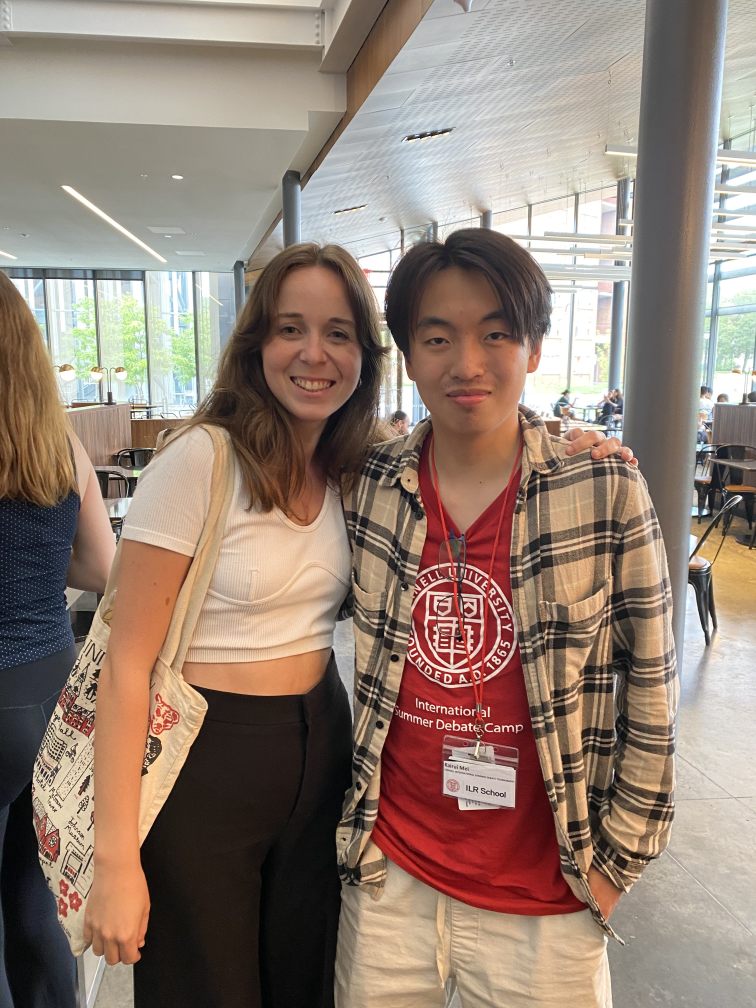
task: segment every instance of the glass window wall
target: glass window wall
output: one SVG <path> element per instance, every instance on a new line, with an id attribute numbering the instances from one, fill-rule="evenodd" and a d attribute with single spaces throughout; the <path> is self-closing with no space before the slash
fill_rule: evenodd
<path id="1" fill-rule="evenodd" d="M 205 272 L 194 273 L 195 308 L 197 329 L 197 355 L 199 399 L 204 399 L 211 389 L 216 375 L 220 352 L 234 329 L 236 309 L 233 273 L 221 274 Z"/>
<path id="2" fill-rule="evenodd" d="M 43 336 L 47 341 L 47 331 L 45 307 L 44 280 L 40 279 L 14 278 L 13 282 L 24 298 L 41 329 Z"/>
<path id="3" fill-rule="evenodd" d="M 192 272 L 167 271 L 145 273 L 149 326 L 148 334 L 150 351 L 150 401 L 161 409 L 162 413 L 172 413 L 177 417 L 194 409 L 197 403 L 197 363 Z"/>
<path id="4" fill-rule="evenodd" d="M 72 364 L 77 380 L 58 384 L 65 403 L 106 401 L 109 385 L 115 401 L 151 402 L 165 412 L 178 416 L 190 412 L 197 404 L 197 388 L 201 398 L 208 394 L 215 378 L 219 354 L 235 325 L 235 294 L 233 273 L 110 271 L 62 271 L 62 277 L 49 277 L 53 271 L 34 270 L 48 278 L 11 277 L 31 309 L 47 341 L 53 365 Z M 102 382 L 92 382 L 89 372 L 98 365 L 107 370 Z M 124 382 L 115 377 L 115 368 L 126 369 Z"/>
<path id="5" fill-rule="evenodd" d="M 104 369 L 126 368 L 126 381 L 119 381 L 111 370 L 103 380 L 103 399 L 109 382 L 115 401 L 127 399 L 139 402 L 148 402 L 148 363 L 143 281 L 97 280 L 99 330 L 101 362 Z"/>
<path id="6" fill-rule="evenodd" d="M 96 402 L 100 400 L 100 383 L 90 380 L 91 369 L 99 364 L 99 358 L 95 316 L 95 302 L 94 281 L 87 279 L 55 279 L 46 281 L 47 317 L 51 358 L 54 365 L 70 364 L 75 368 L 76 382 L 59 382 L 61 391 L 66 401 L 87 401 Z"/>

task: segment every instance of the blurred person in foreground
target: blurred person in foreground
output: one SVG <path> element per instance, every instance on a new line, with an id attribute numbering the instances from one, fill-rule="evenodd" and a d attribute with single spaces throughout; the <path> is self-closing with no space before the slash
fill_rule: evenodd
<path id="1" fill-rule="evenodd" d="M 64 594 L 66 586 L 92 592 L 103 592 L 116 546 L 95 472 L 83 446 L 68 427 L 41 332 L 28 306 L 10 279 L 0 270 L 0 849 L 1 853 L 0 932 L 4 931 L 4 954 L 0 950 L 0 1008 L 72 1008 L 76 1003 L 76 968 L 64 934 L 57 924 L 55 898 L 47 887 L 38 859 L 31 795 L 32 767 L 48 722 L 77 654 Z"/>

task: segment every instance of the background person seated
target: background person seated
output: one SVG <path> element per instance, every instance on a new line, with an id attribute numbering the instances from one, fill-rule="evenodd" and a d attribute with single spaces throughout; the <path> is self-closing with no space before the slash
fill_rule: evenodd
<path id="1" fill-rule="evenodd" d="M 724 393 L 720 393 L 717 397 L 716 403 L 729 403 L 729 396 Z"/>
<path id="2" fill-rule="evenodd" d="M 711 398 L 711 388 L 707 386 L 701 386 L 700 391 L 699 411 L 706 414 L 706 419 L 710 419 L 713 409 L 713 404 Z"/>
<path id="3" fill-rule="evenodd" d="M 565 389 L 562 394 L 556 402 L 555 407 L 555 415 L 566 418 L 574 419 L 574 414 L 570 408 L 570 407 L 574 405 L 574 400 L 571 401 L 569 397 L 570 391 L 569 389 Z"/>
<path id="4" fill-rule="evenodd" d="M 611 397 L 610 392 L 604 395 L 598 408 L 597 421 L 598 424 L 604 424 L 608 423 L 610 418 L 614 416 L 616 409 L 615 404 Z"/>

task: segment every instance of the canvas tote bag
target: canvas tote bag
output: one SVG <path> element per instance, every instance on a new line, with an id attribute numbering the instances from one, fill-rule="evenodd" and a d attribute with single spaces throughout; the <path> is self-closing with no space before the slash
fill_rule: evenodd
<path id="1" fill-rule="evenodd" d="M 79 957 L 87 947 L 83 937 L 85 904 L 92 884 L 95 817 L 94 745 L 98 677 L 107 651 L 121 552 L 119 543 L 104 595 L 93 620 L 91 630 L 60 696 L 36 760 L 32 784 L 34 824 L 38 840 L 39 857 L 47 883 L 56 897 L 59 921 L 68 938 L 73 954 Z M 141 845 L 172 787 L 208 710 L 206 700 L 185 681 L 180 671 L 214 570 L 234 489 L 235 475 L 234 455 L 225 430 L 213 425 L 202 425 L 212 438 L 215 450 L 208 515 L 194 557 L 177 600 L 165 640 L 152 672 L 150 684 L 150 716 L 142 774 L 139 816 L 139 840 Z"/>

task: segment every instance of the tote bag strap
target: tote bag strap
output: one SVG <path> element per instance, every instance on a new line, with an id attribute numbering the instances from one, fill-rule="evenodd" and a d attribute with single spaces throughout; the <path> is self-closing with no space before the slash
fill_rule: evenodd
<path id="1" fill-rule="evenodd" d="M 214 458 L 208 512 L 194 558 L 178 596 L 167 634 L 160 655 L 163 661 L 172 667 L 175 672 L 180 673 L 213 573 L 225 529 L 227 516 L 234 492 L 236 470 L 234 455 L 228 433 L 223 429 L 211 423 L 201 427 L 212 437 L 214 448 Z"/>

